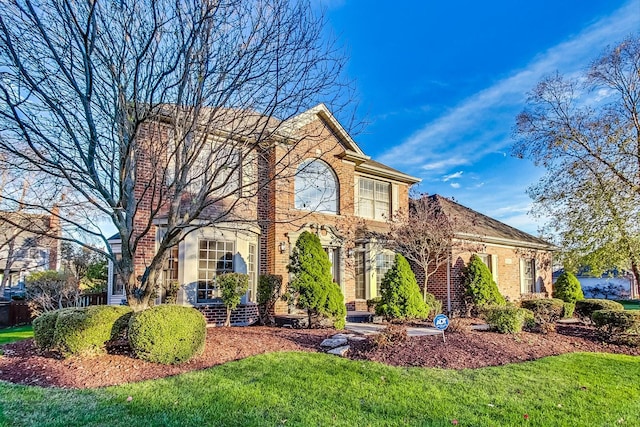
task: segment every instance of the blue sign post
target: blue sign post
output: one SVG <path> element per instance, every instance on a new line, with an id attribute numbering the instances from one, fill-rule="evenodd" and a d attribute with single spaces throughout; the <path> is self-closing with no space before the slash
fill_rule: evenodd
<path id="1" fill-rule="evenodd" d="M 446 342 L 444 332 L 447 328 L 449 325 L 449 320 L 447 316 L 443 314 L 439 314 L 437 315 L 436 315 L 433 321 L 434 327 L 441 331 L 442 331 L 443 342 L 447 343 Z"/>

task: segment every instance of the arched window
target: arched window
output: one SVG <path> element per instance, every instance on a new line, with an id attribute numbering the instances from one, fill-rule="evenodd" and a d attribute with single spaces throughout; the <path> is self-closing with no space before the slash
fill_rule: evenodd
<path id="1" fill-rule="evenodd" d="M 338 213 L 338 182 L 335 174 L 329 165 L 322 161 L 317 159 L 308 159 L 301 163 L 296 171 L 295 182 L 295 208 L 297 209 L 328 213 Z"/>

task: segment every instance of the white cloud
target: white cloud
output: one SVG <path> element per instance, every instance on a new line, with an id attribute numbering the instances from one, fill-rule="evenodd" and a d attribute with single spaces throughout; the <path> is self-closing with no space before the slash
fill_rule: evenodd
<path id="1" fill-rule="evenodd" d="M 458 171 L 458 172 L 451 174 L 443 176 L 442 179 L 443 182 L 446 182 L 452 179 L 456 179 L 461 177 L 463 175 L 463 171 Z"/>
<path id="2" fill-rule="evenodd" d="M 450 184 L 451 187 L 456 189 L 460 188 L 460 183 L 454 182 Z"/>
<path id="3" fill-rule="evenodd" d="M 510 135 L 515 116 L 522 108 L 528 91 L 545 76 L 557 71 L 570 76 L 582 71 L 597 54 L 609 44 L 619 41 L 640 27 L 640 16 L 637 12 L 639 0 L 633 0 L 610 15 L 594 23 L 574 37 L 541 53 L 524 70 L 516 70 L 508 77 L 468 98 L 444 115 L 426 124 L 403 142 L 382 155 L 380 161 L 408 170 L 420 168 L 424 171 L 445 171 L 449 168 L 475 162 L 491 152 L 502 151 L 512 143 Z M 469 153 L 472 157 L 466 156 L 463 163 L 457 153 Z"/>

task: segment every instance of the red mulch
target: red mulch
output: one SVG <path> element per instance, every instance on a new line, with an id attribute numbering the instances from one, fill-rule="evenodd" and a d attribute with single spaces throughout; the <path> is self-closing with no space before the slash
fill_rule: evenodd
<path id="1" fill-rule="evenodd" d="M 206 347 L 204 354 L 187 363 L 174 366 L 159 365 L 134 359 L 126 345 L 114 345 L 109 348 L 109 354 L 87 358 L 58 359 L 54 354 L 41 352 L 35 347 L 32 339 L 25 340 L 3 346 L 4 355 L 0 357 L 0 379 L 16 383 L 49 387 L 92 388 L 164 377 L 209 367 L 257 354 L 278 351 L 319 351 L 320 341 L 336 332 L 328 329 L 298 330 L 264 327 L 248 327 L 244 328 L 208 328 Z M 381 348 L 373 346 L 370 340 L 351 343 L 352 349 L 349 356 L 354 359 L 377 361 L 397 366 L 414 366 L 462 369 L 506 364 L 577 351 L 619 353 L 640 356 L 640 348 L 604 343 L 593 328 L 580 325 L 558 325 L 557 332 L 544 335 L 524 332 L 516 336 L 468 330 L 468 326 L 462 332 L 447 332 L 445 344 L 440 336 L 412 337 L 403 342 Z"/>
<path id="2" fill-rule="evenodd" d="M 460 332 L 446 333 L 444 343 L 441 335 L 408 338 L 404 341 L 387 347 L 377 347 L 368 341 L 352 344 L 350 357 L 354 359 L 376 361 L 395 366 L 435 367 L 453 369 L 478 368 L 488 366 L 495 366 L 538 359 L 544 357 L 574 352 L 604 352 L 640 356 L 640 347 L 612 344 L 603 341 L 595 328 L 578 324 L 564 325 L 558 324 L 555 332 L 546 334 L 525 332 L 516 335 L 502 334 L 485 331 L 470 331 L 470 321 L 466 319 L 467 327 Z"/>

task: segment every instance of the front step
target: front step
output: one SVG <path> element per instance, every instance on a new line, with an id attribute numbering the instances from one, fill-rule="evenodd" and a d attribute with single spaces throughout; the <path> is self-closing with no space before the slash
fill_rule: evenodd
<path id="1" fill-rule="evenodd" d="M 373 323 L 375 314 L 373 313 L 362 311 L 348 311 L 347 314 L 346 321 L 352 323 Z"/>

